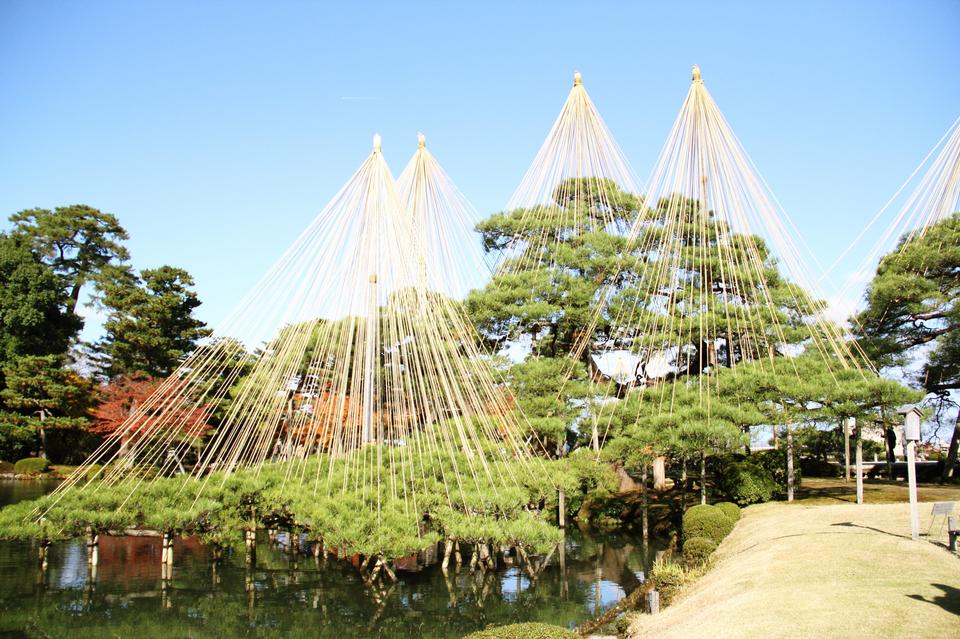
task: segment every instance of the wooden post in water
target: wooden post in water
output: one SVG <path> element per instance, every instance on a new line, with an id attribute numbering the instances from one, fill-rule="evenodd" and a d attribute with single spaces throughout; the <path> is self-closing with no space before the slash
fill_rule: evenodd
<path id="1" fill-rule="evenodd" d="M 96 566 L 98 563 L 99 535 L 94 532 L 92 527 L 87 526 L 86 532 L 87 561 L 89 565 Z"/>
<path id="2" fill-rule="evenodd" d="M 39 541 L 38 554 L 38 559 L 41 572 L 45 572 L 48 567 L 48 553 L 50 542 L 45 539 Z"/>
<path id="3" fill-rule="evenodd" d="M 164 567 L 172 567 L 173 563 L 173 534 L 169 531 L 164 531 L 162 535 L 162 543 L 161 562 Z"/>
<path id="4" fill-rule="evenodd" d="M 558 492 L 558 523 L 560 528 L 565 529 L 566 504 L 565 499 L 565 491 L 561 488 Z"/>
<path id="5" fill-rule="evenodd" d="M 245 549 L 245 562 L 249 567 L 256 563 L 256 529 L 244 529 Z"/>

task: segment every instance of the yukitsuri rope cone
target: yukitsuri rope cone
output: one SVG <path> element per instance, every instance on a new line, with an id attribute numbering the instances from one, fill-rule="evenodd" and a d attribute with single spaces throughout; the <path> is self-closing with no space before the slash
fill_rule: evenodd
<path id="1" fill-rule="evenodd" d="M 642 209 L 634 219 L 618 285 L 609 287 L 598 304 L 595 325 L 582 347 L 590 350 L 594 357 L 615 356 L 624 361 L 615 392 L 621 397 L 632 393 L 637 413 L 671 415 L 677 405 L 697 407 L 685 417 L 705 422 L 723 421 L 717 397 L 734 401 L 735 377 L 742 370 L 745 384 L 763 383 L 765 373 L 793 373 L 800 379 L 809 373 L 799 369 L 802 353 L 819 356 L 817 366 L 827 372 L 861 371 L 866 364 L 845 329 L 827 319 L 825 304 L 810 295 L 816 285 L 804 267 L 789 220 L 750 160 L 706 88 L 698 66 L 694 68 L 690 88 L 649 179 Z"/>
<path id="2" fill-rule="evenodd" d="M 925 157 L 908 178 L 825 272 L 824 277 L 835 269 L 862 240 L 872 226 L 883 218 L 888 210 L 897 210 L 896 214 L 848 280 L 844 284 L 840 294 L 849 294 L 854 287 L 863 283 L 858 278 L 873 271 L 881 255 L 895 248 L 896 238 L 902 238 L 901 248 L 914 239 L 925 236 L 929 228 L 960 211 L 960 118 L 958 118 Z"/>
<path id="3" fill-rule="evenodd" d="M 462 257 L 448 235 L 458 234 L 469 206 L 421 142 L 397 189 L 376 135 L 371 153 L 356 172 L 211 339 L 196 350 L 35 514 L 49 519 L 61 501 L 82 493 L 110 492 L 112 508 L 143 514 L 142 495 L 174 476 L 177 500 L 196 509 L 239 477 L 253 486 L 261 477 L 277 496 L 308 510 L 325 497 L 334 510 L 346 504 L 376 512 L 373 522 L 392 517 L 414 538 L 424 530 L 424 513 L 455 510 L 465 517 L 519 510 L 529 497 L 519 487 L 549 482 L 530 450 L 534 443 L 520 437 L 522 418 L 503 389 L 489 360 L 476 346 L 477 340 L 456 296 L 463 295 Z M 373 529 L 352 531 L 353 537 L 375 536 L 390 528 L 368 523 Z M 340 524 L 328 511 L 324 526 Z"/>
<path id="4" fill-rule="evenodd" d="M 561 242 L 570 236 L 597 231 L 626 232 L 630 225 L 630 212 L 617 200 L 620 193 L 637 194 L 636 182 L 630 167 L 584 87 L 581 74 L 575 72 L 573 85 L 552 128 L 503 212 L 485 223 L 492 226 L 509 225 L 514 231 L 512 239 L 503 246 L 487 247 L 501 251 L 495 272 L 499 275 L 510 275 L 528 270 L 555 266 L 554 253 Z"/>

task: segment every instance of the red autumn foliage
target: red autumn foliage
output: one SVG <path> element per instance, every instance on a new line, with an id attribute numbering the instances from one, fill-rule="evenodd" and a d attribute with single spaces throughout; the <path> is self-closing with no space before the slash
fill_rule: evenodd
<path id="1" fill-rule="evenodd" d="M 194 404 L 192 400 L 182 395 L 185 383 L 172 380 L 157 379 L 142 373 L 119 377 L 102 387 L 99 394 L 100 400 L 93 412 L 95 432 L 108 435 L 125 428 L 127 437 L 145 430 L 169 432 L 168 428 L 175 428 L 185 435 L 194 437 L 202 435 L 206 427 L 207 410 Z"/>

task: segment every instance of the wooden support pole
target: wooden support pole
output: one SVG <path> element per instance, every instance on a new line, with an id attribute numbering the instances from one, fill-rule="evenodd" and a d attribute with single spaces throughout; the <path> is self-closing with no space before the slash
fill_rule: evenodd
<path id="1" fill-rule="evenodd" d="M 50 544 L 48 540 L 43 539 L 39 541 L 38 554 L 38 560 L 41 571 L 45 571 L 48 567 L 48 552 Z"/>
<path id="2" fill-rule="evenodd" d="M 558 492 L 558 524 L 561 529 L 565 528 L 566 508 L 565 491 L 561 488 Z"/>
<path id="3" fill-rule="evenodd" d="M 86 529 L 86 536 L 87 558 L 88 564 L 94 566 L 98 565 L 99 534 L 95 533 L 92 528 L 88 526 Z"/>
<path id="4" fill-rule="evenodd" d="M 842 422 L 844 442 L 844 482 L 850 482 L 851 466 L 850 462 L 851 452 L 851 444 L 850 440 L 851 434 L 851 422 L 854 418 L 844 418 Z"/>
<path id="5" fill-rule="evenodd" d="M 787 501 L 790 502 L 794 501 L 795 476 L 794 475 L 794 461 L 793 457 L 794 451 L 793 443 L 792 426 L 788 423 L 786 426 L 786 461 L 787 483 Z"/>
<path id="6" fill-rule="evenodd" d="M 256 563 L 256 529 L 244 529 L 245 549 L 245 563 L 251 566 Z"/>
<path id="7" fill-rule="evenodd" d="M 173 566 L 173 537 L 171 531 L 163 531 L 162 538 L 161 564 L 165 566 Z"/>
<path id="8" fill-rule="evenodd" d="M 863 458 L 862 435 L 862 426 L 857 426 L 855 431 L 856 447 L 856 469 L 856 504 L 864 504 L 863 477 Z M 851 418 L 851 424 L 856 425 L 855 419 Z"/>
<path id="9" fill-rule="evenodd" d="M 660 593 L 655 589 L 647 592 L 646 596 L 647 602 L 647 607 L 650 614 L 658 614 L 660 611 Z"/>
<path id="10" fill-rule="evenodd" d="M 661 492 L 667 490 L 666 479 L 666 473 L 665 464 L 666 460 L 664 456 L 657 456 L 653 461 L 652 467 L 653 483 L 654 490 Z"/>
<path id="11" fill-rule="evenodd" d="M 916 440 L 909 440 L 906 446 L 907 458 L 910 509 L 911 525 L 911 536 L 914 541 L 919 541 L 919 521 L 917 497 L 917 487 L 915 461 Z"/>

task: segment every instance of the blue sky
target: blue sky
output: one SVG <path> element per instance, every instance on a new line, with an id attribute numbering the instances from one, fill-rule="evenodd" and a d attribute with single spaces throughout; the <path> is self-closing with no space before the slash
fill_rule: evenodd
<path id="1" fill-rule="evenodd" d="M 960 2 L 642 3 L 337 3 L 24 2 L 4 0 L 0 4 L 0 206 L 3 218 L 23 208 L 85 203 L 115 214 L 129 231 L 133 264 L 140 269 L 168 263 L 188 269 L 196 277 L 203 319 L 216 325 L 326 203 L 367 155 L 372 132 L 383 134 L 385 154 L 397 174 L 416 147 L 416 131 L 424 131 L 435 155 L 481 214 L 504 207 L 567 95 L 573 70 L 581 70 L 588 91 L 641 179 L 649 172 L 688 87 L 690 65 L 698 62 L 714 98 L 820 262 L 829 265 L 884 203 L 959 114 Z"/>

